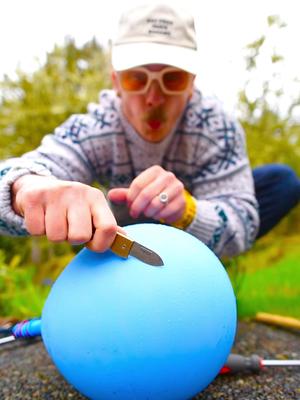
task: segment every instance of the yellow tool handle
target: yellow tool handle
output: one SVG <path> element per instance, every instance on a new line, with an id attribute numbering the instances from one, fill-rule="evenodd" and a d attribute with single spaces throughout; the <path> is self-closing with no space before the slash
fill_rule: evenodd
<path id="1" fill-rule="evenodd" d="M 117 233 L 113 243 L 112 242 L 111 249 L 112 251 L 119 256 L 124 258 L 128 258 L 131 248 L 133 244 L 133 241 L 127 237 L 119 233 Z"/>
<path id="2" fill-rule="evenodd" d="M 299 329 L 300 329 L 300 320 L 295 318 L 272 314 L 260 312 L 258 314 L 257 312 L 255 319 L 258 321 L 276 325 L 288 328 Z"/>

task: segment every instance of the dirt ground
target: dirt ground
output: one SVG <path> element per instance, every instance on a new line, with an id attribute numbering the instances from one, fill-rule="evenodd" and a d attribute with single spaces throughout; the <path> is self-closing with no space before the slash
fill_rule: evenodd
<path id="1" fill-rule="evenodd" d="M 34 399 L 43 400 L 83 400 L 84 398 L 70 386 L 58 372 L 47 354 L 41 341 L 37 340 L 26 344 L 22 340 L 0 346 L 0 400 L 30 400 Z M 300 367 L 270 367 L 257 374 L 252 373 L 229 376 L 218 376 L 209 386 L 206 390 L 196 396 L 193 400 L 296 400 L 300 400 Z M 235 346 L 233 352 L 243 355 L 257 354 L 263 358 L 268 359 L 278 358 L 283 359 L 300 359 L 300 332 L 284 330 L 257 323 L 240 322 Z"/>

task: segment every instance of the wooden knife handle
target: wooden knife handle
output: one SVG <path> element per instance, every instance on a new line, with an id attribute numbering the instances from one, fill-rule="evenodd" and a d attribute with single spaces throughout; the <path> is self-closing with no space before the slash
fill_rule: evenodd
<path id="1" fill-rule="evenodd" d="M 121 257 L 126 258 L 129 256 L 130 251 L 133 244 L 133 241 L 127 237 L 119 233 L 117 233 L 115 238 L 114 241 L 111 246 L 111 250 L 116 254 Z"/>

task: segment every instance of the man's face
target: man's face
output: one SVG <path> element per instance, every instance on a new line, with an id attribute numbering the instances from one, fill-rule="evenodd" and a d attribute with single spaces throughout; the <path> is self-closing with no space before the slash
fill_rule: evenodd
<path id="1" fill-rule="evenodd" d="M 138 67 L 124 72 L 113 72 L 112 77 L 115 89 L 122 99 L 121 103 L 122 110 L 127 119 L 140 135 L 146 140 L 152 142 L 158 142 L 164 139 L 172 130 L 176 122 L 183 112 L 192 92 L 194 76 L 183 71 L 165 65 L 155 64 L 150 64 L 140 68 Z M 146 83 L 147 71 L 154 73 L 163 71 L 164 75 L 154 74 L 151 80 L 151 73 L 148 77 L 147 85 Z M 135 89 L 134 91 L 129 91 Z"/>

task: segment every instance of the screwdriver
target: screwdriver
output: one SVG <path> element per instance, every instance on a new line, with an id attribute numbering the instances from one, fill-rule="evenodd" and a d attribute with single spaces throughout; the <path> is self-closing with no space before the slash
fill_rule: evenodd
<path id="1" fill-rule="evenodd" d="M 263 359 L 257 355 L 252 355 L 248 357 L 243 356 L 236 354 L 230 354 L 225 364 L 222 368 L 219 373 L 221 374 L 245 372 L 258 372 L 266 367 L 273 366 L 284 366 L 288 367 L 292 366 L 296 366 L 300 367 L 300 360 L 267 360 Z"/>
<path id="2" fill-rule="evenodd" d="M 33 318 L 35 319 L 21 321 L 12 327 L 11 331 L 12 335 L 5 337 L 0 339 L 0 345 L 6 343 L 12 342 L 18 338 L 29 338 L 41 335 L 41 319 L 39 318 Z"/>

